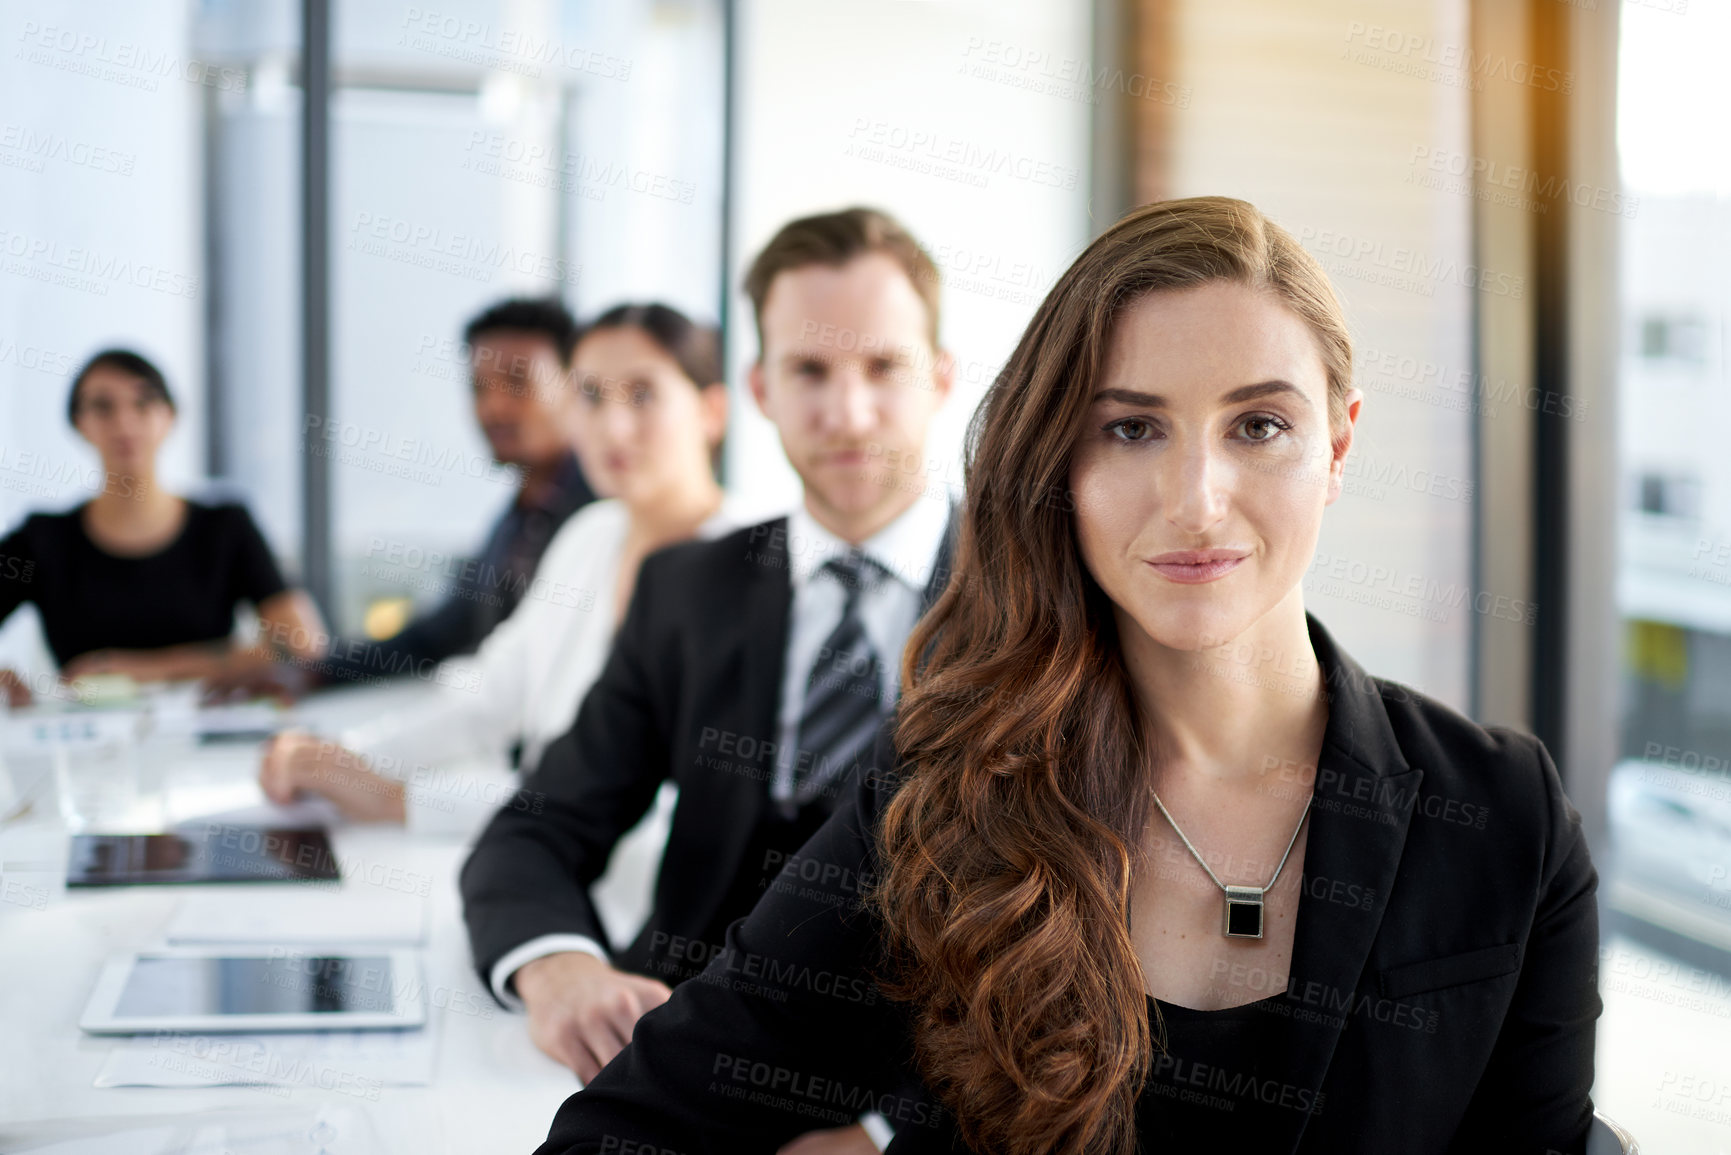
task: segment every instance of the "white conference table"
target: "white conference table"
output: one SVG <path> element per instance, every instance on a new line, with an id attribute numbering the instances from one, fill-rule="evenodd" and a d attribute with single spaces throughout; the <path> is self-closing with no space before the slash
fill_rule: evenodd
<path id="1" fill-rule="evenodd" d="M 179 1116 L 210 1111 L 279 1113 L 291 1108 L 335 1110 L 339 1119 L 361 1118 L 360 1135 L 334 1136 L 327 1127 L 305 1148 L 309 1152 L 525 1152 L 539 1146 L 560 1103 L 577 1088 L 574 1076 L 533 1047 L 521 1017 L 500 1010 L 470 966 L 455 879 L 467 848 L 460 841 L 413 836 L 398 827 L 334 825 L 331 836 L 338 861 L 348 866 L 340 890 L 394 893 L 429 879 L 424 978 L 428 992 L 443 987 L 453 996 L 427 1009 L 436 1049 L 431 1085 L 373 1087 L 369 1096 L 310 1087 L 97 1088 L 92 1081 L 119 1040 L 80 1033 L 76 1023 L 104 961 L 113 954 L 156 946 L 182 899 L 199 891 L 229 894 L 304 885 L 292 882 L 64 889 L 65 831 L 50 792 L 23 818 L 0 826 L 0 966 L 0 1152 L 12 1150 L 30 1120 L 112 1120 L 117 1128 L 130 1116 Z M 190 739 L 157 736 L 139 744 L 142 794 L 175 799 L 181 807 L 203 796 L 225 811 L 241 804 L 264 805 L 256 786 L 257 746 L 250 744 L 198 745 Z M 427 691 L 422 686 L 342 690 L 302 704 L 299 718 L 331 728 Z M 28 777 L 13 756 L 14 780 Z M 42 872 L 57 861 L 58 881 Z M 114 1150 L 99 1143 L 78 1150 Z"/>

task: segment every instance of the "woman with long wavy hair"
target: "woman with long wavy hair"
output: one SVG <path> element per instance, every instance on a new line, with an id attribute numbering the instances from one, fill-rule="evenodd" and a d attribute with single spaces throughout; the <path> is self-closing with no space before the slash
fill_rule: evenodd
<path id="1" fill-rule="evenodd" d="M 1590 1122 L 1597 956 L 1596 873 L 1550 757 L 1534 738 L 1476 723 L 1411 689 L 1365 673 L 1302 605 L 1325 507 L 1337 499 L 1363 396 L 1351 384 L 1351 340 L 1326 274 L 1285 231 L 1243 201 L 1203 197 L 1140 207 L 1090 245 L 1050 292 L 976 415 L 970 437 L 965 518 L 949 587 L 908 642 L 898 718 L 881 735 L 875 772 L 785 869 L 704 974 L 640 1021 L 630 1047 L 561 1110 L 543 1152 L 805 1150 L 813 1122 L 876 1110 L 896 1152 L 1364 1151 L 1582 1151 Z"/>

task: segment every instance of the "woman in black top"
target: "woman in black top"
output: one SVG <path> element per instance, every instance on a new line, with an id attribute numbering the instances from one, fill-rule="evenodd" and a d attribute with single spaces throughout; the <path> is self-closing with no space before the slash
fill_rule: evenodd
<path id="1" fill-rule="evenodd" d="M 145 358 L 125 350 L 108 350 L 95 355 L 75 377 L 69 401 L 70 422 L 101 456 L 105 486 L 94 498 L 63 514 L 33 514 L 0 544 L 0 621 L 25 601 L 36 604 L 47 641 L 66 678 L 95 673 L 125 673 L 142 681 L 205 677 L 236 657 L 231 639 L 236 606 L 244 601 L 257 608 L 263 641 L 302 655 L 316 655 L 323 643 L 320 619 L 308 596 L 287 586 L 261 534 L 242 505 L 202 505 L 167 492 L 156 485 L 156 454 L 175 420 L 175 407 L 161 373 Z M 27 700 L 27 691 L 14 675 L 6 679 L 14 701 Z"/>
<path id="2" fill-rule="evenodd" d="M 891 1152 L 1518 1152 L 1582 1152 L 1591 1117 L 1597 957 L 1596 875 L 1550 756 L 1532 737 L 1476 723 L 1406 687 L 1367 675 L 1302 606 L 1325 506 L 1337 499 L 1363 395 L 1351 386 L 1351 342 L 1325 272 L 1292 238 L 1244 201 L 1202 198 L 1143 206 L 1095 241 L 1053 288 L 976 416 L 970 440 L 968 501 L 953 577 L 906 647 L 899 713 L 880 738 L 874 773 L 786 867 L 706 970 L 638 1023 L 629 1048 L 561 1109 L 543 1152 L 771 1152 L 828 1121 L 837 1131 L 799 1138 L 800 1151 L 843 1148 L 846 1121 L 874 1109 L 896 1130 Z"/>

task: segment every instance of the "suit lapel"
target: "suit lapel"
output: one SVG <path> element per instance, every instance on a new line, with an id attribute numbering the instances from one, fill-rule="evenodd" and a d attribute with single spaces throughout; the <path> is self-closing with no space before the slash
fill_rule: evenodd
<path id="1" fill-rule="evenodd" d="M 742 720 L 757 728 L 754 732 L 776 741 L 792 602 L 790 562 L 786 539 L 786 518 L 772 522 L 767 546 L 746 562 L 750 572 L 740 604 L 740 622 L 745 633 L 741 642 L 743 683 L 739 688 Z M 765 784 L 759 782 L 753 792 L 760 799 L 768 796 Z"/>
<path id="2" fill-rule="evenodd" d="M 700 632 L 714 639 L 716 650 L 711 676 L 734 677 L 722 671 L 737 671 L 738 684 L 719 687 L 733 702 L 719 728 L 755 738 L 758 744 L 779 742 L 779 707 L 792 596 L 785 517 L 766 524 L 767 532 L 746 548 L 738 562 L 735 602 L 724 621 L 700 623 Z M 708 917 L 724 899 L 768 802 L 768 780 L 755 775 L 717 773 L 699 775 L 697 797 L 681 797 L 681 809 L 690 805 L 714 839 L 717 854 L 702 873 L 691 879 L 694 907 Z M 764 759 L 753 765 L 763 775 L 773 771 L 773 760 Z"/>
<path id="3" fill-rule="evenodd" d="M 725 630 L 716 630 L 717 654 L 715 669 L 738 669 L 740 684 L 729 687 L 736 696 L 730 722 L 721 726 L 768 741 L 779 742 L 781 697 L 792 603 L 786 518 L 768 523 L 739 559 L 737 599 Z M 717 853 L 710 870 L 692 880 L 695 909 L 712 913 L 725 897 L 756 827 L 769 807 L 769 781 L 743 775 L 699 775 L 700 797 L 682 798 L 681 807 L 692 805 L 714 835 Z M 953 504 L 946 532 L 922 599 L 922 611 L 930 606 L 948 581 L 959 520 Z M 766 761 L 760 768 L 767 773 L 773 766 Z M 736 667 L 728 658 L 738 655 Z"/>
<path id="4" fill-rule="evenodd" d="M 1423 771 L 1406 765 L 1376 685 L 1357 663 L 1337 647 L 1318 621 L 1307 614 L 1312 644 L 1320 662 L 1330 700 L 1330 713 L 1317 769 L 1303 870 L 1307 881 L 1300 903 L 1286 1001 L 1293 1027 L 1283 1065 L 1288 1082 L 1316 1093 L 1322 1085 L 1343 1029 L 1365 1030 L 1366 1022 L 1359 1012 L 1361 978 L 1393 887 Z M 1327 900 L 1328 887 L 1308 884 L 1317 878 L 1372 889 L 1376 897 L 1371 910 Z M 1267 1149 L 1290 1152 L 1300 1143 L 1309 1114 L 1282 1110 L 1278 1124 L 1285 1132 Z M 1321 1109 L 1350 1110 L 1350 1104 L 1324 1102 Z"/>

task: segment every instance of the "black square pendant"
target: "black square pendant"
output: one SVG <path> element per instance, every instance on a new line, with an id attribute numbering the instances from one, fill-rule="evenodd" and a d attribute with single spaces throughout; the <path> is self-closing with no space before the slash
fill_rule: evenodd
<path id="1" fill-rule="evenodd" d="M 1225 918 L 1224 934 L 1229 937 L 1262 938 L 1263 892 L 1255 887 L 1227 886 L 1226 891 Z"/>

